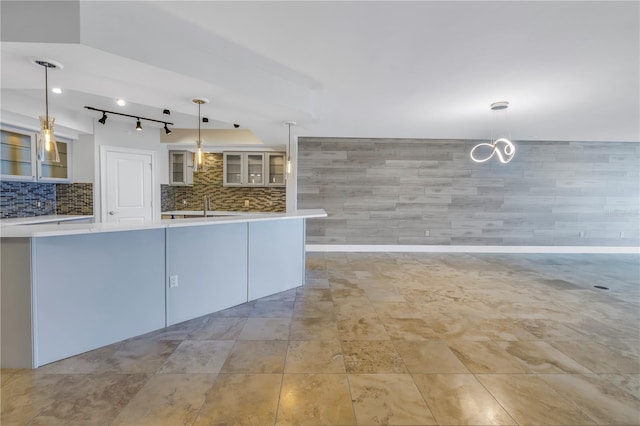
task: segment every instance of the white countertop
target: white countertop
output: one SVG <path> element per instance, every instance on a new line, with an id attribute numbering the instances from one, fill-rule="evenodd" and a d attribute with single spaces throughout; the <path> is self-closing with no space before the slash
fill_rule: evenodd
<path id="1" fill-rule="evenodd" d="M 0 226 L 30 225 L 50 223 L 65 222 L 83 220 L 89 220 L 95 217 L 92 215 L 42 215 L 44 216 L 24 217 L 14 218 L 0 219 Z"/>
<path id="2" fill-rule="evenodd" d="M 2 226 L 0 236 L 11 238 L 43 237 L 112 232 L 133 231 L 155 229 L 201 226 L 229 223 L 252 222 L 256 221 L 318 218 L 326 217 L 327 213 L 322 209 L 306 209 L 290 213 L 248 213 L 224 216 L 177 219 L 168 219 L 146 222 L 88 223 L 70 223 L 63 226 L 55 224 L 38 224 L 27 226 Z"/>
<path id="3" fill-rule="evenodd" d="M 247 216 L 265 216 L 272 215 L 275 213 L 263 212 L 249 212 L 227 211 L 211 211 L 207 210 L 207 216 L 240 216 L 238 215 Z M 175 210 L 173 211 L 169 211 L 161 212 L 162 215 L 193 216 L 203 216 L 203 210 Z"/>

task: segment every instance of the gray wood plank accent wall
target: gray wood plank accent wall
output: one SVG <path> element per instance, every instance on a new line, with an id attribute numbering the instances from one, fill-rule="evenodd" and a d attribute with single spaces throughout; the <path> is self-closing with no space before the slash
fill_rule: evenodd
<path id="1" fill-rule="evenodd" d="M 470 161 L 469 150 L 480 141 L 328 138 L 301 138 L 298 142 L 298 208 L 324 208 L 329 216 L 324 220 L 307 220 L 307 244 L 436 245 L 613 246 L 638 246 L 640 242 L 639 197 L 640 143 L 626 143 L 533 141 L 517 142 L 517 156 L 507 165 L 492 160 L 481 165 Z"/>

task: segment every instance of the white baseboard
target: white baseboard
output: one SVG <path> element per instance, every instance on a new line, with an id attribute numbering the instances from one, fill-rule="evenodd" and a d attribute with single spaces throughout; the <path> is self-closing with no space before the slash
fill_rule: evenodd
<path id="1" fill-rule="evenodd" d="M 614 247 L 592 246 L 475 246 L 423 245 L 354 245 L 306 244 L 306 251 L 311 252 L 395 252 L 418 253 L 574 253 L 597 254 L 640 254 L 640 247 Z"/>

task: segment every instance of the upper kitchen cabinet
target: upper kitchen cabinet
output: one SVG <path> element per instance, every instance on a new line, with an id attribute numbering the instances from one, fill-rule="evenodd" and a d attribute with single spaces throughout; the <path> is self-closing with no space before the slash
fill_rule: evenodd
<path id="1" fill-rule="evenodd" d="M 0 133 L 1 137 L 0 142 L 0 174 L 2 179 L 27 180 L 35 180 L 35 170 L 34 166 L 35 160 L 35 133 L 22 132 L 4 129 L 0 129 Z"/>
<path id="2" fill-rule="evenodd" d="M 69 182 L 71 178 L 70 170 L 72 146 L 71 141 L 57 138 L 57 142 L 60 162 L 56 162 L 54 151 L 46 152 L 43 160 L 37 160 L 36 152 L 36 133 L 4 126 L 0 131 L 0 174 L 2 179 L 9 180 L 17 180 L 63 182 Z"/>
<path id="3" fill-rule="evenodd" d="M 224 186 L 265 186 L 265 154 L 261 152 L 225 152 L 223 164 L 223 182 Z"/>
<path id="4" fill-rule="evenodd" d="M 186 151 L 169 151 L 169 175 L 170 185 L 179 186 L 186 186 L 193 185 L 193 153 Z"/>
<path id="5" fill-rule="evenodd" d="M 285 186 L 285 153 L 265 153 L 266 157 L 266 170 L 267 174 L 266 185 L 269 186 Z"/>
<path id="6" fill-rule="evenodd" d="M 58 139 L 56 141 L 58 148 L 59 162 L 55 162 L 55 152 L 53 151 L 45 152 L 44 159 L 43 159 L 37 163 L 38 173 L 38 180 L 42 181 L 65 182 L 71 181 L 70 170 L 69 166 L 71 158 L 71 144 L 72 143 Z"/>

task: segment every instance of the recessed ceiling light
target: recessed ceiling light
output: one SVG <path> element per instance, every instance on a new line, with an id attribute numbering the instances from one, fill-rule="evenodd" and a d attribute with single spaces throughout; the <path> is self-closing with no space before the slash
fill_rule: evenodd
<path id="1" fill-rule="evenodd" d="M 117 99 L 116 101 L 117 105 L 121 106 L 125 106 L 126 105 L 126 101 L 123 99 Z"/>
<path id="2" fill-rule="evenodd" d="M 56 94 L 60 94 L 62 93 L 62 89 L 58 87 L 55 87 L 51 89 L 52 92 Z"/>

